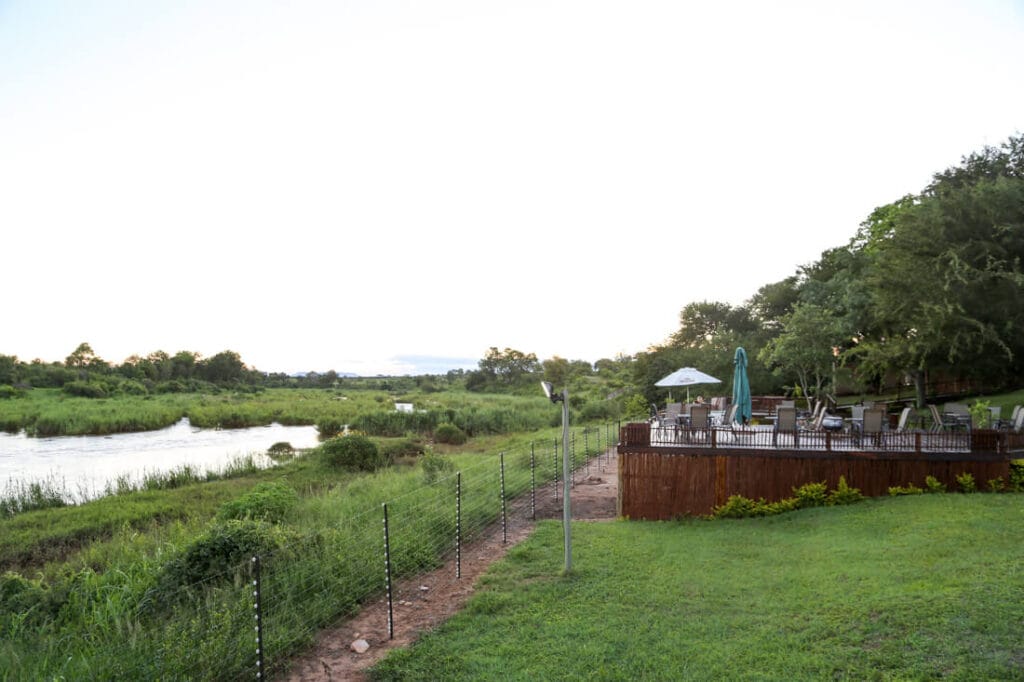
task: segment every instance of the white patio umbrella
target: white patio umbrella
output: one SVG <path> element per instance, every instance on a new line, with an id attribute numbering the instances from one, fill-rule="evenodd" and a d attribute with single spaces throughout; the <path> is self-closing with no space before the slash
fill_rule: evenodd
<path id="1" fill-rule="evenodd" d="M 715 383 L 720 383 L 722 382 L 718 379 L 691 367 L 685 367 L 675 371 L 656 382 L 655 386 L 662 387 L 687 386 L 687 402 L 689 402 L 689 386 L 693 385 Z"/>

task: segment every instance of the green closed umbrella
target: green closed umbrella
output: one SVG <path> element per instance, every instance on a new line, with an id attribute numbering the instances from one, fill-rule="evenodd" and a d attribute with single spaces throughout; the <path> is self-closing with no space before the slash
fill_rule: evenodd
<path id="1" fill-rule="evenodd" d="M 734 422 L 746 424 L 752 418 L 752 405 L 750 389 L 747 373 L 747 356 L 743 347 L 737 347 L 734 356 L 734 370 L 732 400 L 736 408 Z"/>

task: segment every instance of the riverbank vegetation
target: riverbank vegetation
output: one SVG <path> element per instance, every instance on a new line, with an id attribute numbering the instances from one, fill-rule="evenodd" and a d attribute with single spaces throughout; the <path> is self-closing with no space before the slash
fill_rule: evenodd
<path id="1" fill-rule="evenodd" d="M 435 564 L 451 548 L 455 519 L 437 497 L 451 495 L 456 470 L 466 485 L 461 524 L 467 539 L 498 516 L 500 487 L 510 499 L 556 475 L 555 466 L 532 470 L 533 444 L 539 440 L 549 454 L 559 429 L 544 429 L 538 432 L 475 437 L 462 444 L 429 444 L 423 434 L 409 433 L 400 438 L 335 437 L 273 469 L 244 472 L 237 477 L 162 489 L 130 491 L 78 506 L 35 511 L 0 520 L 0 583 L 0 679 L 64 676 L 75 678 L 123 676 L 174 679 L 221 679 L 251 668 L 251 638 L 236 620 L 252 613 L 248 589 L 238 587 L 253 552 L 265 555 L 264 578 L 280 594 L 267 609 L 274 622 L 276 664 L 285 665 L 284 654 L 309 641 L 319 625 L 337 617 L 380 590 L 380 503 L 393 501 L 396 544 L 392 558 L 395 575 L 414 573 Z M 358 444 L 359 462 L 343 456 L 348 438 Z M 597 452 L 597 435 L 591 434 L 589 454 Z M 329 598 L 310 584 L 328 585 Z M 505 463 L 499 482 L 499 459 Z"/>

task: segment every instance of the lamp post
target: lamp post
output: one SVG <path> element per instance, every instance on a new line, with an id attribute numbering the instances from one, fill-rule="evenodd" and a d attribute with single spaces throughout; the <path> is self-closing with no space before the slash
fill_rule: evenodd
<path id="1" fill-rule="evenodd" d="M 570 487 L 571 475 L 569 441 L 569 412 L 568 403 L 569 395 L 566 387 L 560 395 L 555 393 L 550 382 L 543 381 L 541 384 L 546 396 L 554 403 L 562 402 L 563 480 L 563 522 L 564 544 L 564 573 L 568 575 L 571 571 L 571 518 Z"/>

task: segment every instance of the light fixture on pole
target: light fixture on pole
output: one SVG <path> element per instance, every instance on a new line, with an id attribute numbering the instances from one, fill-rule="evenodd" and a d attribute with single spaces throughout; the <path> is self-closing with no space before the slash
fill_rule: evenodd
<path id="1" fill-rule="evenodd" d="M 570 487 L 571 474 L 569 447 L 569 409 L 568 405 L 569 397 L 567 388 L 563 390 L 561 395 L 554 393 L 553 386 L 550 382 L 542 381 L 541 384 L 546 396 L 554 403 L 562 402 L 563 480 L 563 521 L 564 543 L 564 574 L 571 573 L 571 530 L 570 526 L 571 518 Z"/>

